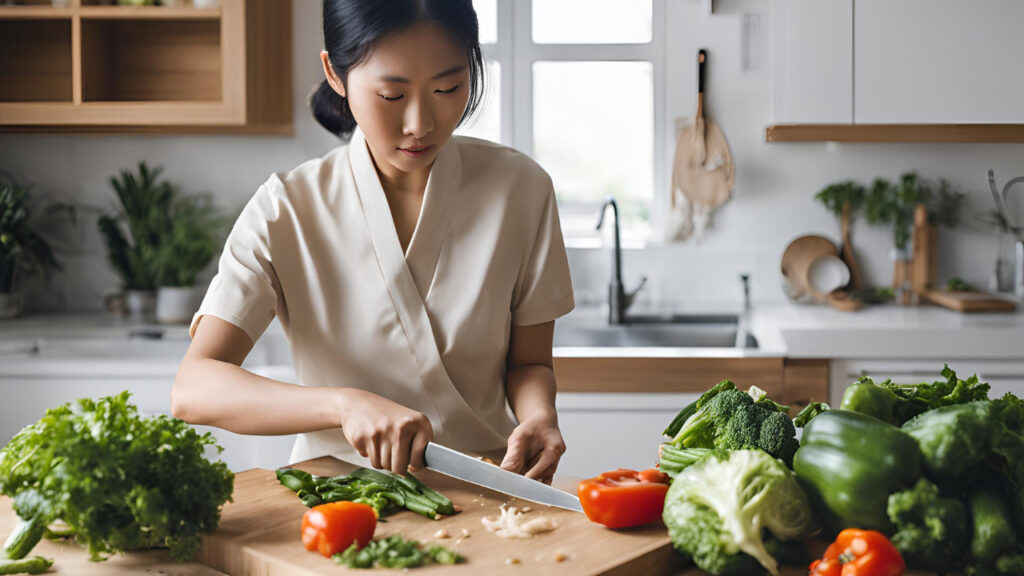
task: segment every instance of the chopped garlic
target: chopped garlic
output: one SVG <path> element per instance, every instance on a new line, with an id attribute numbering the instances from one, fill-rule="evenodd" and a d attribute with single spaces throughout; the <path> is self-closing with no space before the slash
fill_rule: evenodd
<path id="1" fill-rule="evenodd" d="M 445 529 L 441 529 L 434 533 L 433 537 L 436 539 L 442 539 L 449 538 L 450 536 L 449 531 Z"/>
<path id="2" fill-rule="evenodd" d="M 558 525 L 549 518 L 541 516 L 526 520 L 516 507 L 507 507 L 503 503 L 500 508 L 500 514 L 495 520 L 488 517 L 481 518 L 482 523 L 488 531 L 493 532 L 498 536 L 504 538 L 530 538 L 537 534 L 554 530 Z"/>
<path id="3" fill-rule="evenodd" d="M 461 531 L 460 535 L 462 538 L 466 538 L 470 537 L 470 533 L 467 528 L 463 528 Z"/>
<path id="4" fill-rule="evenodd" d="M 511 558 L 506 558 L 505 563 L 507 565 L 516 565 L 521 563 L 519 559 L 517 558 L 513 558 L 509 557 Z"/>
<path id="5" fill-rule="evenodd" d="M 521 509 L 522 514 L 523 513 L 527 513 L 531 511 L 532 511 L 532 508 L 530 506 L 526 506 Z"/>

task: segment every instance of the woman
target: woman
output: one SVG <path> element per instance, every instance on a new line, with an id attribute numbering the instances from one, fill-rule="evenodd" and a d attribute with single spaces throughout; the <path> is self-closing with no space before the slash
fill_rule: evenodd
<path id="1" fill-rule="evenodd" d="M 478 455 L 504 452 L 500 466 L 549 483 L 565 448 L 557 423 L 551 349 L 554 320 L 574 308 L 573 293 L 550 176 L 525 155 L 493 143 L 451 134 L 480 104 L 483 68 L 476 15 L 469 0 L 325 0 L 323 7 L 325 51 L 320 53 L 326 79 L 311 100 L 315 117 L 327 129 L 351 142 L 285 173 L 272 176 L 251 199 L 231 231 L 215 277 L 190 328 L 193 339 L 177 375 L 172 394 L 173 413 L 184 420 L 248 434 L 300 434 L 292 453 L 293 462 L 329 454 L 349 459 L 357 452 L 373 466 L 399 472 L 424 465 L 423 453 L 429 440 Z M 288 334 L 301 386 L 272 381 L 239 367 L 275 314 Z"/>

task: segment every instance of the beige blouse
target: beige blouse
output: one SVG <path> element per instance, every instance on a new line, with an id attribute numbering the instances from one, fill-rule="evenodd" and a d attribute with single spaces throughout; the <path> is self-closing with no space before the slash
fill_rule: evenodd
<path id="1" fill-rule="evenodd" d="M 191 325 L 192 334 L 201 315 L 213 315 L 240 327 L 256 342 L 276 314 L 289 338 L 300 385 L 358 387 L 386 397 L 429 416 L 437 442 L 465 451 L 482 452 L 503 448 L 515 424 L 505 396 L 506 362 L 511 326 L 544 323 L 570 312 L 574 306 L 573 292 L 551 179 L 532 159 L 510 148 L 474 138 L 453 137 L 442 147 L 429 175 L 421 212 L 407 251 L 403 254 L 391 213 L 363 134 L 357 129 L 349 143 L 286 173 L 272 175 L 247 204 L 230 233 L 215 276 Z M 300 435 L 292 452 L 292 462 L 329 454 L 347 458 L 355 454 L 339 428 Z"/>

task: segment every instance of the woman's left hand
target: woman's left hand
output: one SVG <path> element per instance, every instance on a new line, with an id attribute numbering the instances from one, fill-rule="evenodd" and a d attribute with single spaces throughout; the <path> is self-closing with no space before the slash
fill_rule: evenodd
<path id="1" fill-rule="evenodd" d="M 503 469 L 523 474 L 527 477 L 538 480 L 547 484 L 551 483 L 561 457 L 565 451 L 565 444 L 559 429 L 556 415 L 536 415 L 523 420 L 514 430 L 508 438 L 508 448 L 501 465 Z"/>

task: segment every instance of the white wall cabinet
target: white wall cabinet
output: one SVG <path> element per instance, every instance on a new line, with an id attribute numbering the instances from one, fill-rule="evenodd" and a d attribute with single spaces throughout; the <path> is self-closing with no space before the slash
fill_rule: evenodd
<path id="1" fill-rule="evenodd" d="M 870 376 L 875 382 L 890 379 L 899 384 L 913 384 L 942 380 L 941 371 L 942 365 L 933 360 L 838 360 L 832 361 L 830 368 L 830 381 L 829 404 L 834 407 L 839 407 L 846 388 L 862 376 Z M 980 381 L 989 383 L 991 387 L 989 394 L 990 398 L 1000 397 L 1009 391 L 1024 398 L 1024 361 L 1014 361 L 974 360 L 965 359 L 948 361 L 949 366 L 956 372 L 959 378 L 965 379 L 974 374 L 978 374 Z"/>
<path id="2" fill-rule="evenodd" d="M 698 398 L 700 393 L 559 393 L 556 401 L 560 428 L 567 447 L 558 469 L 558 474 L 589 478 L 603 472 L 619 468 L 644 469 L 653 467 L 657 462 L 658 447 L 664 440 L 661 433 L 681 409 Z"/>
<path id="3" fill-rule="evenodd" d="M 879 125 L 906 124 L 941 125 L 987 124 L 1004 125 L 1024 124 L 1024 59 L 1024 38 L 1019 29 L 1024 19 L 1024 3 L 1017 0 L 936 2 L 929 0 L 775 0 L 772 6 L 772 106 L 774 124 L 834 124 Z"/>
<path id="4" fill-rule="evenodd" d="M 1024 124 L 1024 36 L 1019 32 L 1024 16 L 1024 3 L 1017 0 L 988 0 L 984 2 L 935 2 L 931 0 L 856 0 L 854 14 L 855 122 L 871 124 L 913 123 L 934 124 L 963 123 Z"/>
<path id="5" fill-rule="evenodd" d="M 772 109 L 774 122 L 805 124 L 848 124 L 853 122 L 853 0 L 776 0 L 772 6 L 772 34 L 774 50 L 772 76 Z"/>

